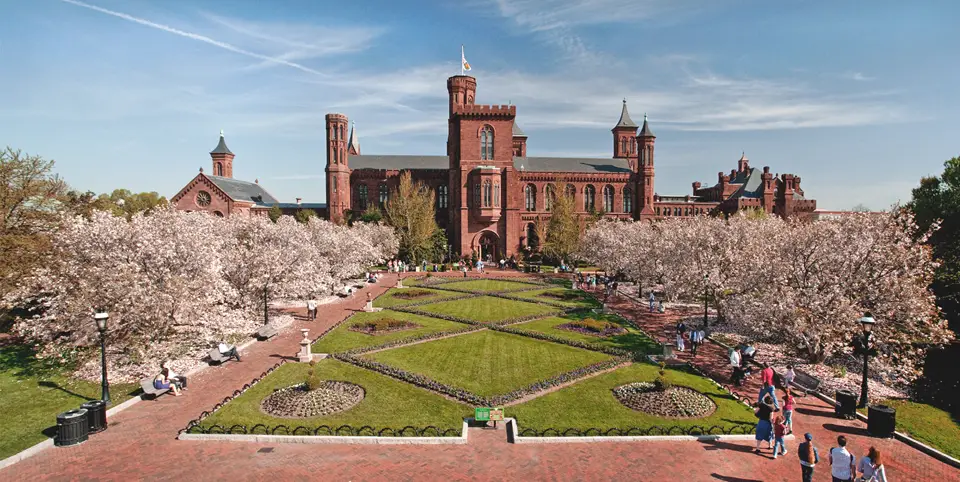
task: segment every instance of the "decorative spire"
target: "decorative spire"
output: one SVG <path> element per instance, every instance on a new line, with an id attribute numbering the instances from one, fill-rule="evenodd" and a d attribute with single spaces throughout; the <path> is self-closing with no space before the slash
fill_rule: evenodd
<path id="1" fill-rule="evenodd" d="M 637 124 L 632 120 L 630 116 L 627 107 L 626 100 L 624 97 L 620 118 L 614 129 L 619 128 L 638 128 Z"/>
<path id="2" fill-rule="evenodd" d="M 224 137 L 223 130 L 220 130 L 220 136 L 219 141 L 216 147 L 210 154 L 226 154 L 233 155 L 233 154 L 226 145 Z"/>
<path id="3" fill-rule="evenodd" d="M 353 121 L 351 127 L 349 138 L 348 147 L 348 153 L 352 155 L 360 155 L 360 149 L 359 140 L 356 133 L 355 121 Z"/>
<path id="4" fill-rule="evenodd" d="M 748 159 L 745 155 L 745 151 L 742 151 L 742 158 L 741 156 L 740 161 L 748 161 Z"/>
<path id="5" fill-rule="evenodd" d="M 640 132 L 638 133 L 638 137 L 645 137 L 656 138 L 652 131 L 649 127 L 646 113 L 644 113 L 644 120 Z"/>

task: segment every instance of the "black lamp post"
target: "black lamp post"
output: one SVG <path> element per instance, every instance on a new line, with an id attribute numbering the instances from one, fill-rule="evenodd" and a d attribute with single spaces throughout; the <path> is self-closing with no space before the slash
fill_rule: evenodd
<path id="1" fill-rule="evenodd" d="M 868 404 L 868 359 L 872 350 L 870 346 L 871 336 L 871 331 L 873 326 L 876 322 L 870 312 L 866 312 L 863 317 L 858 320 L 863 327 L 863 331 L 859 338 L 859 340 L 855 345 L 863 355 L 863 365 L 861 391 L 858 408 L 866 408 Z"/>
<path id="2" fill-rule="evenodd" d="M 109 314 L 106 312 L 96 312 L 94 318 L 100 335 L 101 347 L 102 381 L 102 391 L 101 398 L 105 404 L 109 405 L 110 403 L 109 388 L 107 376 L 107 368 L 105 346 L 105 339 L 107 327 L 107 322 L 109 318 Z"/>
<path id="3" fill-rule="evenodd" d="M 704 314 L 703 325 L 705 330 L 708 326 L 708 288 L 707 283 L 708 279 L 708 275 L 704 274 Z"/>

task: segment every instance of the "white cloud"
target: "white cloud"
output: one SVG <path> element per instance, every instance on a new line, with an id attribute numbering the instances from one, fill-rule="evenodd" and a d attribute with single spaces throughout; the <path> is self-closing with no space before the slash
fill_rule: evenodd
<path id="1" fill-rule="evenodd" d="M 852 80 L 860 82 L 867 82 L 875 80 L 875 77 L 867 76 L 860 72 L 854 72 L 846 72 L 840 75 L 840 77 L 845 79 Z"/>

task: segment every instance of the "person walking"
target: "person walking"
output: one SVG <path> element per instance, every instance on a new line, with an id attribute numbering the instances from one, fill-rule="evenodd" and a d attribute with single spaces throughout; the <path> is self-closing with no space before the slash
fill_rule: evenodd
<path id="1" fill-rule="evenodd" d="M 698 347 L 701 343 L 700 336 L 702 332 L 698 330 L 694 329 L 691 333 L 690 337 L 691 345 L 691 353 L 694 358 L 697 354 Z"/>
<path id="2" fill-rule="evenodd" d="M 837 438 L 838 446 L 830 449 L 829 456 L 831 467 L 832 482 L 852 482 L 856 471 L 855 456 L 849 452 L 846 448 L 847 441 L 845 436 L 841 435 Z"/>
<path id="3" fill-rule="evenodd" d="M 780 455 L 787 455 L 787 450 L 785 447 L 785 443 L 786 427 L 783 415 L 777 416 L 774 425 L 774 437 L 773 458 L 776 459 Z"/>
<path id="4" fill-rule="evenodd" d="M 650 291 L 648 299 L 649 299 L 649 311 L 650 313 L 654 313 L 656 306 L 656 299 L 655 295 L 653 291 Z"/>
<path id="5" fill-rule="evenodd" d="M 676 342 L 678 351 L 683 352 L 685 348 L 684 342 L 684 338 L 687 330 L 686 326 L 682 319 L 676 324 Z"/>
<path id="6" fill-rule="evenodd" d="M 784 388 L 784 397 L 783 414 L 788 433 L 793 433 L 792 426 L 792 416 L 796 402 L 795 398 L 790 388 Z"/>
<path id="7" fill-rule="evenodd" d="M 774 410 L 771 398 L 768 394 L 756 404 L 758 408 L 755 414 L 758 418 L 758 422 L 756 426 L 755 435 L 756 444 L 755 453 L 760 454 L 761 452 L 760 445 L 762 441 L 767 441 L 767 448 L 772 448 L 773 434 L 771 420 L 771 415 Z"/>
<path id="8" fill-rule="evenodd" d="M 312 320 L 316 319 L 317 309 L 317 303 L 313 300 L 309 300 L 307 304 L 308 311 L 307 316 L 308 320 Z"/>
<path id="9" fill-rule="evenodd" d="M 798 445 L 798 455 L 800 459 L 802 482 L 811 482 L 816 464 L 819 463 L 819 455 L 817 450 L 813 443 L 813 435 L 807 432 L 804 436 L 805 441 Z"/>
<path id="10" fill-rule="evenodd" d="M 871 446 L 867 456 L 862 457 L 858 465 L 858 470 L 863 481 L 866 482 L 887 482 L 883 463 L 883 459 L 879 450 Z"/>

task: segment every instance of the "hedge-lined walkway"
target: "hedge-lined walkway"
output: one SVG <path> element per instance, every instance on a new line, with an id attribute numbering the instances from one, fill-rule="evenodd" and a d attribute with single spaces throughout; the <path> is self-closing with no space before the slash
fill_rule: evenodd
<path id="1" fill-rule="evenodd" d="M 794 441 L 786 458 L 774 461 L 751 453 L 751 442 L 668 442 L 520 445 L 507 444 L 504 431 L 471 430 L 469 444 L 461 446 L 394 446 L 270 444 L 178 441 L 175 436 L 187 423 L 285 356 L 294 356 L 299 348 L 300 333 L 292 330 L 268 342 L 256 343 L 244 352 L 243 361 L 205 370 L 191 379 L 190 389 L 181 397 L 164 396 L 157 400 L 141 402 L 111 419 L 111 428 L 77 447 L 52 448 L 0 471 L 1 480 L 297 480 L 301 479 L 344 480 L 602 480 L 764 481 L 800 479 Z M 802 400 L 796 418 L 796 430 L 813 432 L 824 455 L 838 432 L 853 434 L 851 446 L 859 456 L 870 442 L 887 451 L 891 480 L 954 480 L 959 472 L 902 444 L 891 441 L 879 441 L 862 436 L 863 424 L 834 419 L 824 404 L 810 397 Z M 365 288 L 349 299 L 321 307 L 316 322 L 297 321 L 297 327 L 310 327 L 312 338 L 365 304 L 367 290 L 377 296 L 396 284 L 396 275 L 387 275 L 378 286 Z M 700 358 L 711 358 L 708 370 L 721 371 L 724 360 L 715 350 L 704 350 Z M 483 277 L 529 276 L 521 273 L 492 270 Z M 814 480 L 829 480 L 829 468 L 825 462 L 818 469 Z M 622 300 L 611 305 L 630 313 L 630 303 Z M 650 323 L 668 323 L 667 316 Z"/>

